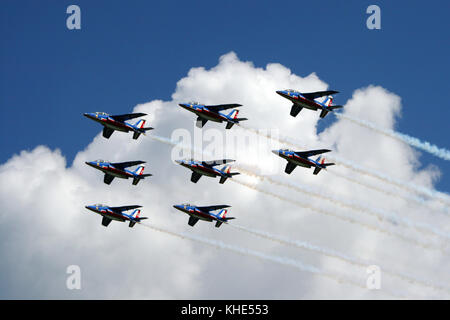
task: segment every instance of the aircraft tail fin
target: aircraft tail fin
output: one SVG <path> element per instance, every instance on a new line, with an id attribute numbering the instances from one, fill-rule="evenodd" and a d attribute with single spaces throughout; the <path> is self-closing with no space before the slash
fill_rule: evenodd
<path id="1" fill-rule="evenodd" d="M 220 170 L 223 172 L 228 173 L 226 174 L 230 173 L 231 167 L 230 165 L 226 165 Z"/>
<path id="2" fill-rule="evenodd" d="M 320 166 L 317 166 L 314 171 L 313 174 L 316 175 L 320 172 L 321 169 L 326 169 L 327 166 L 335 165 L 335 163 L 325 163 L 325 158 L 321 158 L 321 156 L 319 156 L 316 161 L 320 163 Z"/>
<path id="3" fill-rule="evenodd" d="M 241 173 L 237 172 L 229 172 L 231 171 L 231 167 L 230 165 L 226 165 L 220 170 L 225 173 L 225 175 L 221 177 L 219 183 L 222 184 L 229 178 L 233 176 L 233 175 L 237 175 Z"/>
<path id="4" fill-rule="evenodd" d="M 227 209 L 221 209 L 219 213 L 218 214 L 219 218 L 221 218 L 221 219 L 226 221 L 231 220 L 236 218 L 234 217 L 227 217 L 228 211 Z"/>
<path id="5" fill-rule="evenodd" d="M 142 175 L 144 171 L 145 167 L 144 165 L 140 165 L 134 172 L 134 174 L 138 175 Z"/>
<path id="6" fill-rule="evenodd" d="M 215 227 L 217 228 L 221 226 L 223 222 L 227 222 L 228 220 L 235 219 L 234 217 L 226 217 L 226 216 L 228 212 L 226 209 L 223 209 L 219 212 L 218 217 L 222 220 L 216 221 Z"/>
<path id="7" fill-rule="evenodd" d="M 135 125 L 137 128 L 142 129 L 143 129 L 144 125 L 145 125 L 146 121 L 145 119 L 140 119 L 140 121 L 139 119 Z"/>
<path id="8" fill-rule="evenodd" d="M 146 178 L 144 177 L 152 176 L 152 174 L 143 174 L 145 167 L 144 165 L 140 165 L 134 172 L 135 176 L 133 179 L 133 185 L 137 185 L 140 180 Z"/>
<path id="9" fill-rule="evenodd" d="M 226 129 L 230 129 L 233 125 L 240 122 L 241 121 L 247 120 L 247 118 L 238 118 L 239 110 L 235 109 L 233 109 L 227 116 L 228 119 L 232 121 L 227 122 Z"/>
<path id="10" fill-rule="evenodd" d="M 327 96 L 323 102 L 323 103 L 326 107 L 330 107 L 332 105 L 333 97 L 331 96 Z"/>
<path id="11" fill-rule="evenodd" d="M 132 212 L 131 216 L 135 218 L 138 218 L 141 212 L 141 211 L 142 210 L 136 209 Z"/>
<path id="12" fill-rule="evenodd" d="M 140 220 L 149 219 L 146 217 L 139 217 L 141 210 L 137 209 L 135 209 L 131 215 L 131 216 L 133 220 L 130 221 L 129 226 L 130 228 L 134 226 L 136 223 L 142 221 Z"/>
<path id="13" fill-rule="evenodd" d="M 227 116 L 232 119 L 236 119 L 239 113 L 239 110 L 235 109 L 233 109 Z"/>
<path id="14" fill-rule="evenodd" d="M 335 110 L 333 109 L 338 109 L 344 107 L 340 105 L 336 105 L 334 106 L 332 105 L 333 99 L 333 97 L 331 96 L 327 96 L 325 100 L 323 101 L 323 105 L 325 106 L 322 110 L 320 114 L 320 118 L 324 118 L 328 113 L 329 112 Z"/>
<path id="15" fill-rule="evenodd" d="M 144 127 L 146 120 L 144 119 L 140 119 L 135 125 L 135 127 L 138 129 L 134 132 L 133 137 L 133 139 L 137 140 L 136 139 L 142 134 L 146 135 L 145 134 L 146 131 L 154 129 L 151 127 Z"/>

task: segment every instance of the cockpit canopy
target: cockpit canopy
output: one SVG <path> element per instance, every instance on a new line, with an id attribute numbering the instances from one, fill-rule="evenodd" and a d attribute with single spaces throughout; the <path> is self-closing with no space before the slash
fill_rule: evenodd
<path id="1" fill-rule="evenodd" d="M 200 103 L 195 101 L 191 101 L 189 102 L 188 103 L 188 104 L 193 105 L 200 105 Z"/>
<path id="2" fill-rule="evenodd" d="M 181 206 L 185 207 L 189 207 L 192 205 L 188 203 L 184 203 L 182 204 L 181 205 Z"/>
<path id="3" fill-rule="evenodd" d="M 93 206 L 98 207 L 103 207 L 106 205 L 100 204 L 96 204 Z"/>
<path id="4" fill-rule="evenodd" d="M 95 114 L 103 116 L 108 116 L 110 115 L 104 112 L 95 112 Z"/>
<path id="5" fill-rule="evenodd" d="M 287 89 L 284 91 L 288 92 L 293 93 L 301 93 L 299 91 L 292 89 Z"/>
<path id="6" fill-rule="evenodd" d="M 107 161 L 100 159 L 99 159 L 94 162 L 100 163 L 104 163 Z"/>

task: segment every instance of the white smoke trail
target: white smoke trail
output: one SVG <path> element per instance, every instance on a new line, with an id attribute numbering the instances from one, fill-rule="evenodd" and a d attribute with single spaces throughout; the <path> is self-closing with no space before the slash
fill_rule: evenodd
<path id="1" fill-rule="evenodd" d="M 345 175 L 336 170 L 330 170 L 326 173 L 335 175 L 340 178 L 344 179 L 348 181 L 376 191 L 392 197 L 400 197 L 408 202 L 411 201 L 415 202 L 415 204 L 419 205 L 429 210 L 442 214 L 449 215 L 450 211 L 449 212 L 450 207 L 443 207 L 442 210 L 436 208 L 432 208 L 429 203 L 423 198 L 410 193 L 406 194 L 397 192 L 400 190 L 394 191 L 386 188 L 382 188 L 372 184 L 366 181 L 363 182 L 356 178 L 353 178 L 350 176 Z"/>
<path id="2" fill-rule="evenodd" d="M 322 210 L 318 208 L 314 208 L 306 204 L 298 203 L 295 201 L 275 194 L 238 181 L 236 182 L 253 189 L 277 198 L 281 200 L 289 202 L 301 207 L 306 208 L 321 213 L 333 216 L 348 222 L 362 225 L 362 226 L 385 234 L 392 235 L 389 231 L 386 231 L 358 221 L 346 216 L 341 216 Z M 391 270 L 391 274 L 392 274 L 409 281 L 421 283 L 428 286 L 443 290 L 447 289 L 431 283 L 426 280 L 421 280 L 410 276 L 398 274 Z M 321 249 L 317 246 L 309 245 L 310 250 L 315 249 L 323 254 L 333 255 L 337 258 L 352 260 L 351 257 L 335 251 Z M 179 143 L 177 143 L 167 138 L 154 135 L 150 137 L 160 142 L 162 142 L 172 146 L 183 148 L 189 151 L 193 151 L 193 148 L 189 146 L 183 146 Z M 410 243 L 426 248 L 432 248 L 431 244 L 423 244 L 418 242 L 414 239 L 405 238 L 401 235 L 396 235 Z M 357 262 L 354 258 L 355 263 L 365 265 L 368 263 L 361 261 Z M 181 236 L 177 234 L 172 234 L 179 237 Z M 300 243 L 296 242 L 297 246 Z M 165 232 L 172 233 L 167 231 Z"/>
<path id="3" fill-rule="evenodd" d="M 367 287 L 359 282 L 344 276 L 334 273 L 322 270 L 316 267 L 302 263 L 302 262 L 285 257 L 271 255 L 258 251 L 232 245 L 216 240 L 206 238 L 195 235 L 175 232 L 161 227 L 158 227 L 152 224 L 140 222 L 138 224 L 159 232 L 165 233 L 182 239 L 186 239 L 208 245 L 219 249 L 223 249 L 262 260 L 277 263 L 286 266 L 292 267 L 299 270 L 326 277 L 340 283 L 346 283 L 367 290 Z M 390 295 L 397 298 L 404 298 L 404 296 L 400 294 L 387 291 L 383 289 L 383 293 Z"/>
<path id="4" fill-rule="evenodd" d="M 347 120 L 358 125 L 362 126 L 384 135 L 395 139 L 405 143 L 416 148 L 429 153 L 442 159 L 446 160 L 450 160 L 450 151 L 444 148 L 440 148 L 428 142 L 424 142 L 417 138 L 385 128 L 383 128 L 369 121 L 353 117 L 349 115 L 341 113 L 334 113 L 338 118 Z"/>
<path id="5" fill-rule="evenodd" d="M 304 208 L 309 209 L 316 212 L 334 217 L 350 223 L 359 225 L 374 231 L 379 232 L 385 234 L 389 236 L 397 237 L 407 243 L 422 247 L 428 249 L 435 249 L 439 250 L 443 253 L 446 254 L 445 250 L 439 246 L 433 243 L 420 241 L 418 239 L 405 236 L 404 234 L 395 230 L 389 230 L 359 221 L 348 215 L 344 214 L 337 214 L 336 211 L 330 211 L 319 207 L 313 206 L 309 203 L 300 202 L 300 201 L 291 199 L 269 191 L 257 187 L 256 185 L 244 182 L 234 177 L 231 181 L 247 187 L 254 190 L 281 200 L 295 205 Z"/>
<path id="6" fill-rule="evenodd" d="M 314 252 L 346 262 L 359 267 L 367 267 L 371 265 L 379 265 L 378 263 L 365 260 L 355 257 L 350 256 L 332 249 L 321 247 L 304 241 L 289 239 L 283 236 L 273 234 L 263 231 L 257 230 L 232 223 L 226 223 L 227 226 L 246 232 L 250 234 L 282 244 L 308 250 Z M 392 270 L 382 266 L 379 267 L 386 273 L 406 281 L 431 288 L 440 291 L 445 291 L 448 295 L 450 292 L 450 288 L 437 284 L 436 284 L 424 279 L 420 279 L 415 276 L 409 275 Z"/>
<path id="7" fill-rule="evenodd" d="M 339 214 L 313 206 L 310 204 L 304 203 L 284 197 L 274 193 L 258 188 L 255 186 L 238 180 L 234 178 L 230 180 L 247 187 L 266 194 L 279 199 L 283 201 L 288 202 L 300 207 L 305 208 L 324 214 L 333 216 L 337 218 L 351 223 L 360 225 L 366 228 L 392 236 L 396 236 L 401 239 L 409 243 L 411 243 L 424 248 L 435 249 L 441 250 L 445 253 L 442 248 L 436 246 L 435 244 L 429 243 L 420 242 L 416 239 L 406 237 L 402 234 L 397 231 L 383 229 L 357 220 L 347 215 L 343 214 Z M 184 146 L 171 140 L 167 138 L 154 135 L 150 135 L 149 137 L 155 140 L 174 146 L 186 149 L 187 150 L 192 152 L 193 148 L 189 146 Z"/>
<path id="8" fill-rule="evenodd" d="M 340 206 L 352 209 L 363 213 L 367 213 L 380 219 L 386 220 L 392 224 L 397 225 L 401 224 L 404 226 L 445 238 L 450 240 L 450 234 L 447 233 L 431 225 L 421 222 L 416 222 L 404 217 L 402 217 L 395 213 L 387 212 L 381 209 L 369 207 L 361 203 L 339 199 L 334 196 L 329 194 L 325 194 L 323 190 L 317 191 L 297 181 L 295 184 L 282 181 L 274 177 L 259 174 L 249 169 L 245 169 L 241 167 L 235 166 L 241 172 L 251 176 L 256 177 L 262 180 L 265 180 L 271 183 L 289 188 L 303 194 L 308 194 L 315 197 L 329 201 Z"/>
<path id="9" fill-rule="evenodd" d="M 355 172 L 372 177 L 387 183 L 397 186 L 410 192 L 417 193 L 433 198 L 448 206 L 450 205 L 450 197 L 445 193 L 414 184 L 387 176 L 386 174 L 370 168 L 366 168 L 350 160 L 332 154 L 328 154 L 327 157 L 338 165 L 341 165 Z M 275 137 L 250 127 L 239 124 L 241 128 L 248 130 L 266 138 L 274 140 L 297 149 L 308 149 L 303 146 L 300 146 L 298 142 L 291 138 L 283 136 Z"/>

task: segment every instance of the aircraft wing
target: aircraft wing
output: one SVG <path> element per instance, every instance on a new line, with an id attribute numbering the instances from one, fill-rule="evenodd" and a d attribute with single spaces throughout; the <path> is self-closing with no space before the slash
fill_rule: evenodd
<path id="1" fill-rule="evenodd" d="M 211 166 L 215 166 L 232 162 L 236 161 L 232 159 L 222 159 L 220 160 L 214 160 L 206 161 L 202 161 L 202 165 Z"/>
<path id="2" fill-rule="evenodd" d="M 107 217 L 103 216 L 102 219 L 102 225 L 106 227 L 109 225 L 112 220 L 113 219 L 111 219 Z"/>
<path id="3" fill-rule="evenodd" d="M 190 216 L 189 219 L 188 223 L 190 226 L 194 226 L 199 220 L 200 219 L 192 216 Z"/>
<path id="4" fill-rule="evenodd" d="M 202 175 L 196 172 L 192 172 L 191 179 L 192 182 L 197 183 L 198 181 L 202 176 Z"/>
<path id="5" fill-rule="evenodd" d="M 111 209 L 113 211 L 120 212 L 129 210 L 143 207 L 139 205 L 132 205 L 128 206 L 114 207 L 112 207 L 108 208 Z"/>
<path id="6" fill-rule="evenodd" d="M 294 152 L 298 155 L 304 157 L 308 157 L 324 153 L 329 152 L 332 150 L 324 149 L 320 149 L 318 150 L 314 150 L 304 151 Z"/>
<path id="7" fill-rule="evenodd" d="M 112 118 L 117 121 L 122 122 L 139 117 L 141 117 L 146 115 L 148 114 L 142 113 L 133 113 L 131 114 L 115 115 L 109 116 Z"/>
<path id="8" fill-rule="evenodd" d="M 114 167 L 122 169 L 133 166 L 145 163 L 145 161 L 129 161 L 127 162 L 111 163 Z"/>
<path id="9" fill-rule="evenodd" d="M 113 175 L 105 174 L 104 179 L 104 183 L 109 185 L 114 180 L 114 176 Z"/>
<path id="10" fill-rule="evenodd" d="M 288 162 L 286 166 L 285 171 L 288 175 L 289 174 L 296 168 L 296 165 L 290 162 Z"/>
<path id="11" fill-rule="evenodd" d="M 232 108 L 234 108 L 242 106 L 243 105 L 237 104 L 222 104 L 218 105 L 206 105 L 205 107 L 212 111 L 216 112 Z"/>
<path id="12" fill-rule="evenodd" d="M 202 211 L 207 212 L 220 209 L 231 207 L 232 206 L 226 205 L 212 205 L 214 206 L 210 206 L 198 207 L 197 208 Z"/>
<path id="13" fill-rule="evenodd" d="M 208 120 L 201 117 L 197 117 L 196 124 L 196 125 L 198 128 L 202 128 L 207 122 Z"/>
<path id="14" fill-rule="evenodd" d="M 114 131 L 115 130 L 107 127 L 104 127 L 103 129 L 103 133 L 102 133 L 104 137 L 108 139 L 113 133 Z"/>
<path id="15" fill-rule="evenodd" d="M 313 100 L 318 98 L 321 97 L 338 93 L 338 91 L 334 91 L 330 90 L 331 91 L 321 91 L 309 93 L 302 93 L 302 95 L 306 98 L 310 100 Z"/>

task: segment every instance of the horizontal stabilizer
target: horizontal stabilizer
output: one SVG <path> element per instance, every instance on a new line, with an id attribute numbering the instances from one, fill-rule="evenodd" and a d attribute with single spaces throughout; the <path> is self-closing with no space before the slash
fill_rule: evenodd
<path id="1" fill-rule="evenodd" d="M 139 218 L 134 218 L 134 220 L 131 220 L 129 223 L 129 227 L 132 228 L 135 224 L 140 222 L 142 220 L 148 219 L 148 217 L 137 217 Z"/>
<path id="2" fill-rule="evenodd" d="M 133 179 L 133 183 L 131 184 L 136 185 L 137 185 L 140 180 L 146 178 L 144 177 L 152 176 L 152 174 L 140 174 L 142 175 L 135 176 Z"/>
<path id="3" fill-rule="evenodd" d="M 231 129 L 234 124 L 233 122 L 228 122 L 226 126 L 226 129 Z"/>
<path id="4" fill-rule="evenodd" d="M 143 128 L 137 129 L 140 131 L 134 131 L 133 138 L 133 139 L 137 140 L 140 135 L 140 134 L 144 134 L 145 136 L 145 132 L 149 130 L 153 130 L 155 128 L 149 127 L 145 127 L 147 128 Z"/>
<path id="5" fill-rule="evenodd" d="M 324 118 L 328 113 L 330 111 L 326 109 L 322 109 L 321 113 L 320 114 L 320 118 Z"/>

